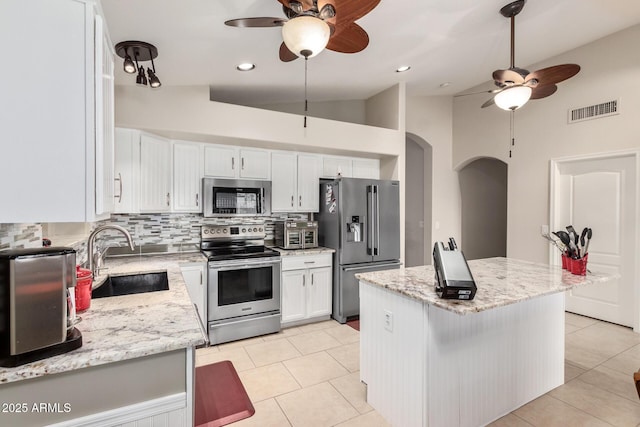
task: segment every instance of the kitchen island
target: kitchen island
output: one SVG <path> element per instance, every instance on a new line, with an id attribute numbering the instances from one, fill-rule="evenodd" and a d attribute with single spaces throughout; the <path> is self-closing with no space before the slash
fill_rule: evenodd
<path id="1" fill-rule="evenodd" d="M 367 384 L 367 402 L 395 426 L 476 426 L 485 425 L 564 383 L 564 292 L 577 286 L 609 281 L 617 276 L 596 273 L 578 277 L 558 267 L 505 258 L 491 258 L 468 262 L 478 288 L 473 301 L 443 300 L 434 291 L 434 270 L 432 266 L 425 266 L 358 274 L 360 282 L 360 312 L 361 380 Z"/>
<path id="2" fill-rule="evenodd" d="M 83 346 L 71 352 L 14 368 L 0 368 L 0 402 L 9 406 L 0 416 L 0 424 L 15 426 L 37 426 L 56 423 L 63 425 L 94 425 L 101 422 L 116 424 L 145 419 L 154 419 L 155 425 L 178 426 L 191 425 L 193 404 L 194 347 L 205 343 L 205 337 L 196 312 L 188 294 L 180 268 L 181 263 L 206 262 L 205 258 L 199 253 L 114 258 L 105 263 L 106 269 L 96 279 L 96 285 L 111 275 L 122 275 L 166 271 L 169 281 L 169 290 L 93 299 L 89 310 L 78 315 L 83 319 L 77 326 L 83 337 Z"/>

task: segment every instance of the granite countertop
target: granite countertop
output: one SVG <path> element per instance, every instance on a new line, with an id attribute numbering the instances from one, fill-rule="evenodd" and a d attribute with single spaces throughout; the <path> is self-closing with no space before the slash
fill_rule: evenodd
<path id="1" fill-rule="evenodd" d="M 277 247 L 271 246 L 271 248 L 279 252 L 280 252 L 281 256 L 290 256 L 311 255 L 315 255 L 327 253 L 334 253 L 335 249 L 328 248 L 324 247 L 311 248 L 305 249 L 285 249 Z"/>
<path id="2" fill-rule="evenodd" d="M 76 327 L 83 335 L 83 345 L 79 349 L 63 354 L 13 368 L 0 368 L 0 383 L 6 383 L 141 357 L 196 346 L 204 343 L 205 339 L 198 316 L 188 294 L 180 269 L 180 263 L 206 262 L 206 258 L 199 253 L 150 256 L 137 256 L 107 259 L 104 266 L 109 268 L 96 278 L 96 283 L 105 280 L 108 274 L 117 275 L 151 272 L 167 271 L 169 282 L 169 290 L 103 298 L 92 299 L 90 309 L 78 315 L 83 319 Z"/>
<path id="3" fill-rule="evenodd" d="M 589 273 L 585 276 L 574 275 L 560 267 L 507 258 L 489 258 L 469 261 L 468 264 L 477 286 L 477 291 L 474 299 L 470 301 L 440 299 L 434 290 L 435 274 L 433 266 L 423 266 L 356 274 L 356 278 L 373 285 L 379 286 L 434 306 L 462 315 L 486 310 L 511 304 L 539 296 L 566 291 L 575 287 L 596 283 L 606 282 L 619 277 L 619 274 Z"/>

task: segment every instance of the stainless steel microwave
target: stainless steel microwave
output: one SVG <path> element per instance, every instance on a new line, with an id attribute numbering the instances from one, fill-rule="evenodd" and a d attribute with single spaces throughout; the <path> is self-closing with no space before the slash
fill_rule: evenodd
<path id="1" fill-rule="evenodd" d="M 203 178 L 203 217 L 257 216 L 271 215 L 271 181 L 222 179 L 212 178 Z"/>

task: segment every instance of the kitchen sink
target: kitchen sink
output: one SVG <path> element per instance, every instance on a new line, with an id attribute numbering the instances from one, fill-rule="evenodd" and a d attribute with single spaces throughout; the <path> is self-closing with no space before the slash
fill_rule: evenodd
<path id="1" fill-rule="evenodd" d="M 167 272 L 155 272 L 151 273 L 116 276 L 108 276 L 103 285 L 97 288 L 92 290 L 92 298 L 98 298 L 151 292 L 169 290 Z"/>

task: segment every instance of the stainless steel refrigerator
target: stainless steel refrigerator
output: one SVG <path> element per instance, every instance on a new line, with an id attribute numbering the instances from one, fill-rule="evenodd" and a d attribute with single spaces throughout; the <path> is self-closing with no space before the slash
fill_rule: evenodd
<path id="1" fill-rule="evenodd" d="M 350 178 L 341 178 L 334 180 L 320 180 L 320 208 L 318 216 L 319 245 L 337 250 L 334 255 L 333 300 L 332 317 L 341 323 L 345 323 L 348 319 L 359 315 L 359 283 L 355 277 L 357 273 L 400 268 L 399 181 Z"/>

